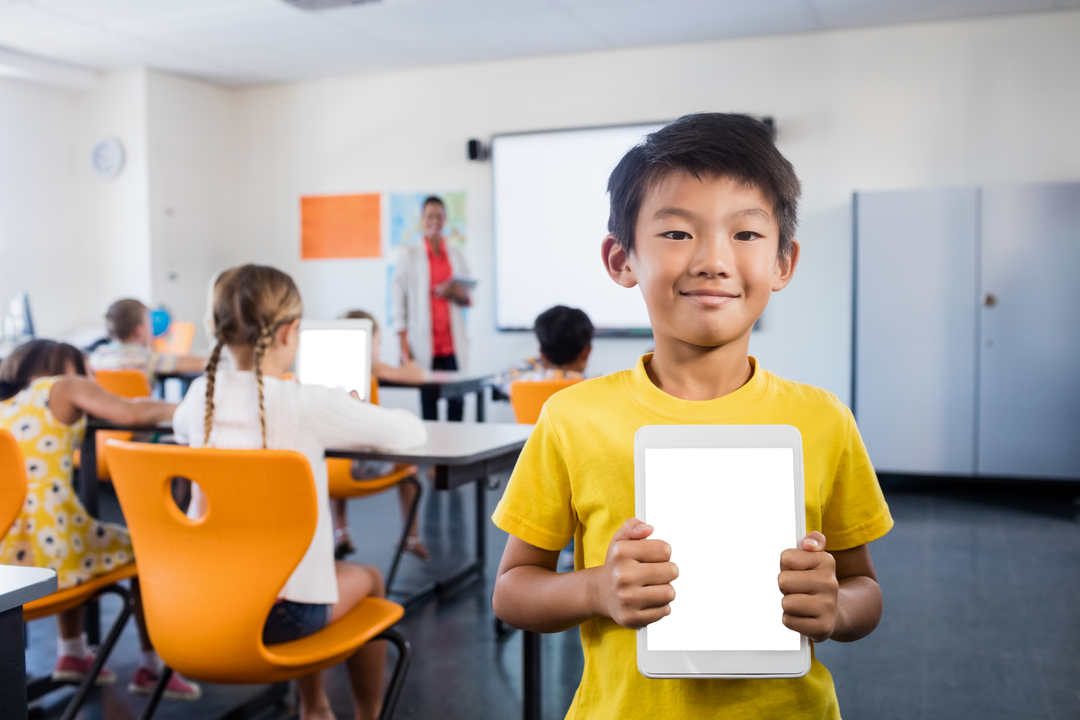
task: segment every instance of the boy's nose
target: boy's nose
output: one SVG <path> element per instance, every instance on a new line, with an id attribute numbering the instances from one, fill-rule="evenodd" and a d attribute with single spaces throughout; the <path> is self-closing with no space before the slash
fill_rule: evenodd
<path id="1" fill-rule="evenodd" d="M 725 238 L 703 239 L 699 244 L 698 250 L 694 258 L 694 264 L 690 271 L 696 276 L 726 276 L 730 274 L 732 259 L 730 244 Z"/>

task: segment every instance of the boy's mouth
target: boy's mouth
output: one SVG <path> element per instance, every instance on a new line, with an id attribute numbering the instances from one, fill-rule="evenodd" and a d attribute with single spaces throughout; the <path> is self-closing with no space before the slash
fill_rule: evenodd
<path id="1" fill-rule="evenodd" d="M 695 291 L 681 292 L 680 294 L 701 305 L 713 307 L 727 304 L 739 296 L 735 294 L 720 290 L 697 290 Z"/>

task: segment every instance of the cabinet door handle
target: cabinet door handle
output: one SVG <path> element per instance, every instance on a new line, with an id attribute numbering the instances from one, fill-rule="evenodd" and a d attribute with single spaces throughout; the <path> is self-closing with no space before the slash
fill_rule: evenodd
<path id="1" fill-rule="evenodd" d="M 997 303 L 997 299 L 995 295 L 991 293 L 986 293 L 981 297 L 980 301 L 983 306 L 988 307 L 994 307 Z"/>

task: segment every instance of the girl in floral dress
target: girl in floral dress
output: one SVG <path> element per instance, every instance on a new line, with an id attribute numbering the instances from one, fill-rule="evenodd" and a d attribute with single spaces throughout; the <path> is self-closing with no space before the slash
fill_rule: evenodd
<path id="1" fill-rule="evenodd" d="M 89 516 L 72 487 L 73 452 L 82 440 L 87 413 L 127 426 L 152 425 L 170 418 L 176 406 L 169 403 L 123 399 L 106 391 L 86 376 L 85 357 L 74 346 L 38 339 L 19 347 L 0 366 L 0 427 L 15 436 L 25 460 L 28 490 L 22 511 L 0 543 L 0 564 L 45 567 L 57 571 L 59 590 L 71 588 L 135 560 L 129 535 L 125 527 L 101 522 Z M 80 607 L 59 614 L 59 659 L 53 675 L 58 680 L 79 682 L 94 660 L 83 631 L 84 608 Z M 142 619 L 136 580 L 132 587 L 143 652 L 140 667 L 129 688 L 134 692 L 150 692 L 162 667 L 149 642 Z M 196 699 L 202 693 L 197 685 L 181 678 L 178 683 L 171 683 L 166 696 L 175 699 Z M 115 674 L 103 668 L 96 681 L 99 686 L 115 682 Z"/>

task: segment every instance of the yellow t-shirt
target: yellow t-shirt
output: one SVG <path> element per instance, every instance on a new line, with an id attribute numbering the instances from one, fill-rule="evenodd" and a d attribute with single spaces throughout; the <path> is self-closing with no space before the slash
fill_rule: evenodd
<path id="1" fill-rule="evenodd" d="M 640 426 L 662 424 L 791 424 L 801 431 L 804 455 L 806 528 L 824 533 L 829 551 L 852 548 L 882 537 L 894 524 L 850 411 L 829 392 L 783 379 L 763 370 L 751 356 L 752 378 L 735 392 L 712 401 L 686 401 L 665 394 L 649 380 L 645 367 L 652 355 L 644 355 L 635 368 L 575 385 L 551 397 L 520 457 L 504 495 L 493 515 L 494 524 L 528 543 L 549 550 L 560 550 L 574 537 L 576 569 L 603 565 L 611 537 L 634 512 L 634 434 Z M 580 625 L 585 661 L 582 680 L 566 718 L 629 720 L 633 718 L 740 719 L 840 718 L 831 674 L 815 657 L 808 675 L 799 679 L 709 680 L 647 679 L 637 671 L 635 631 L 621 627 L 609 618 L 597 618 Z"/>

